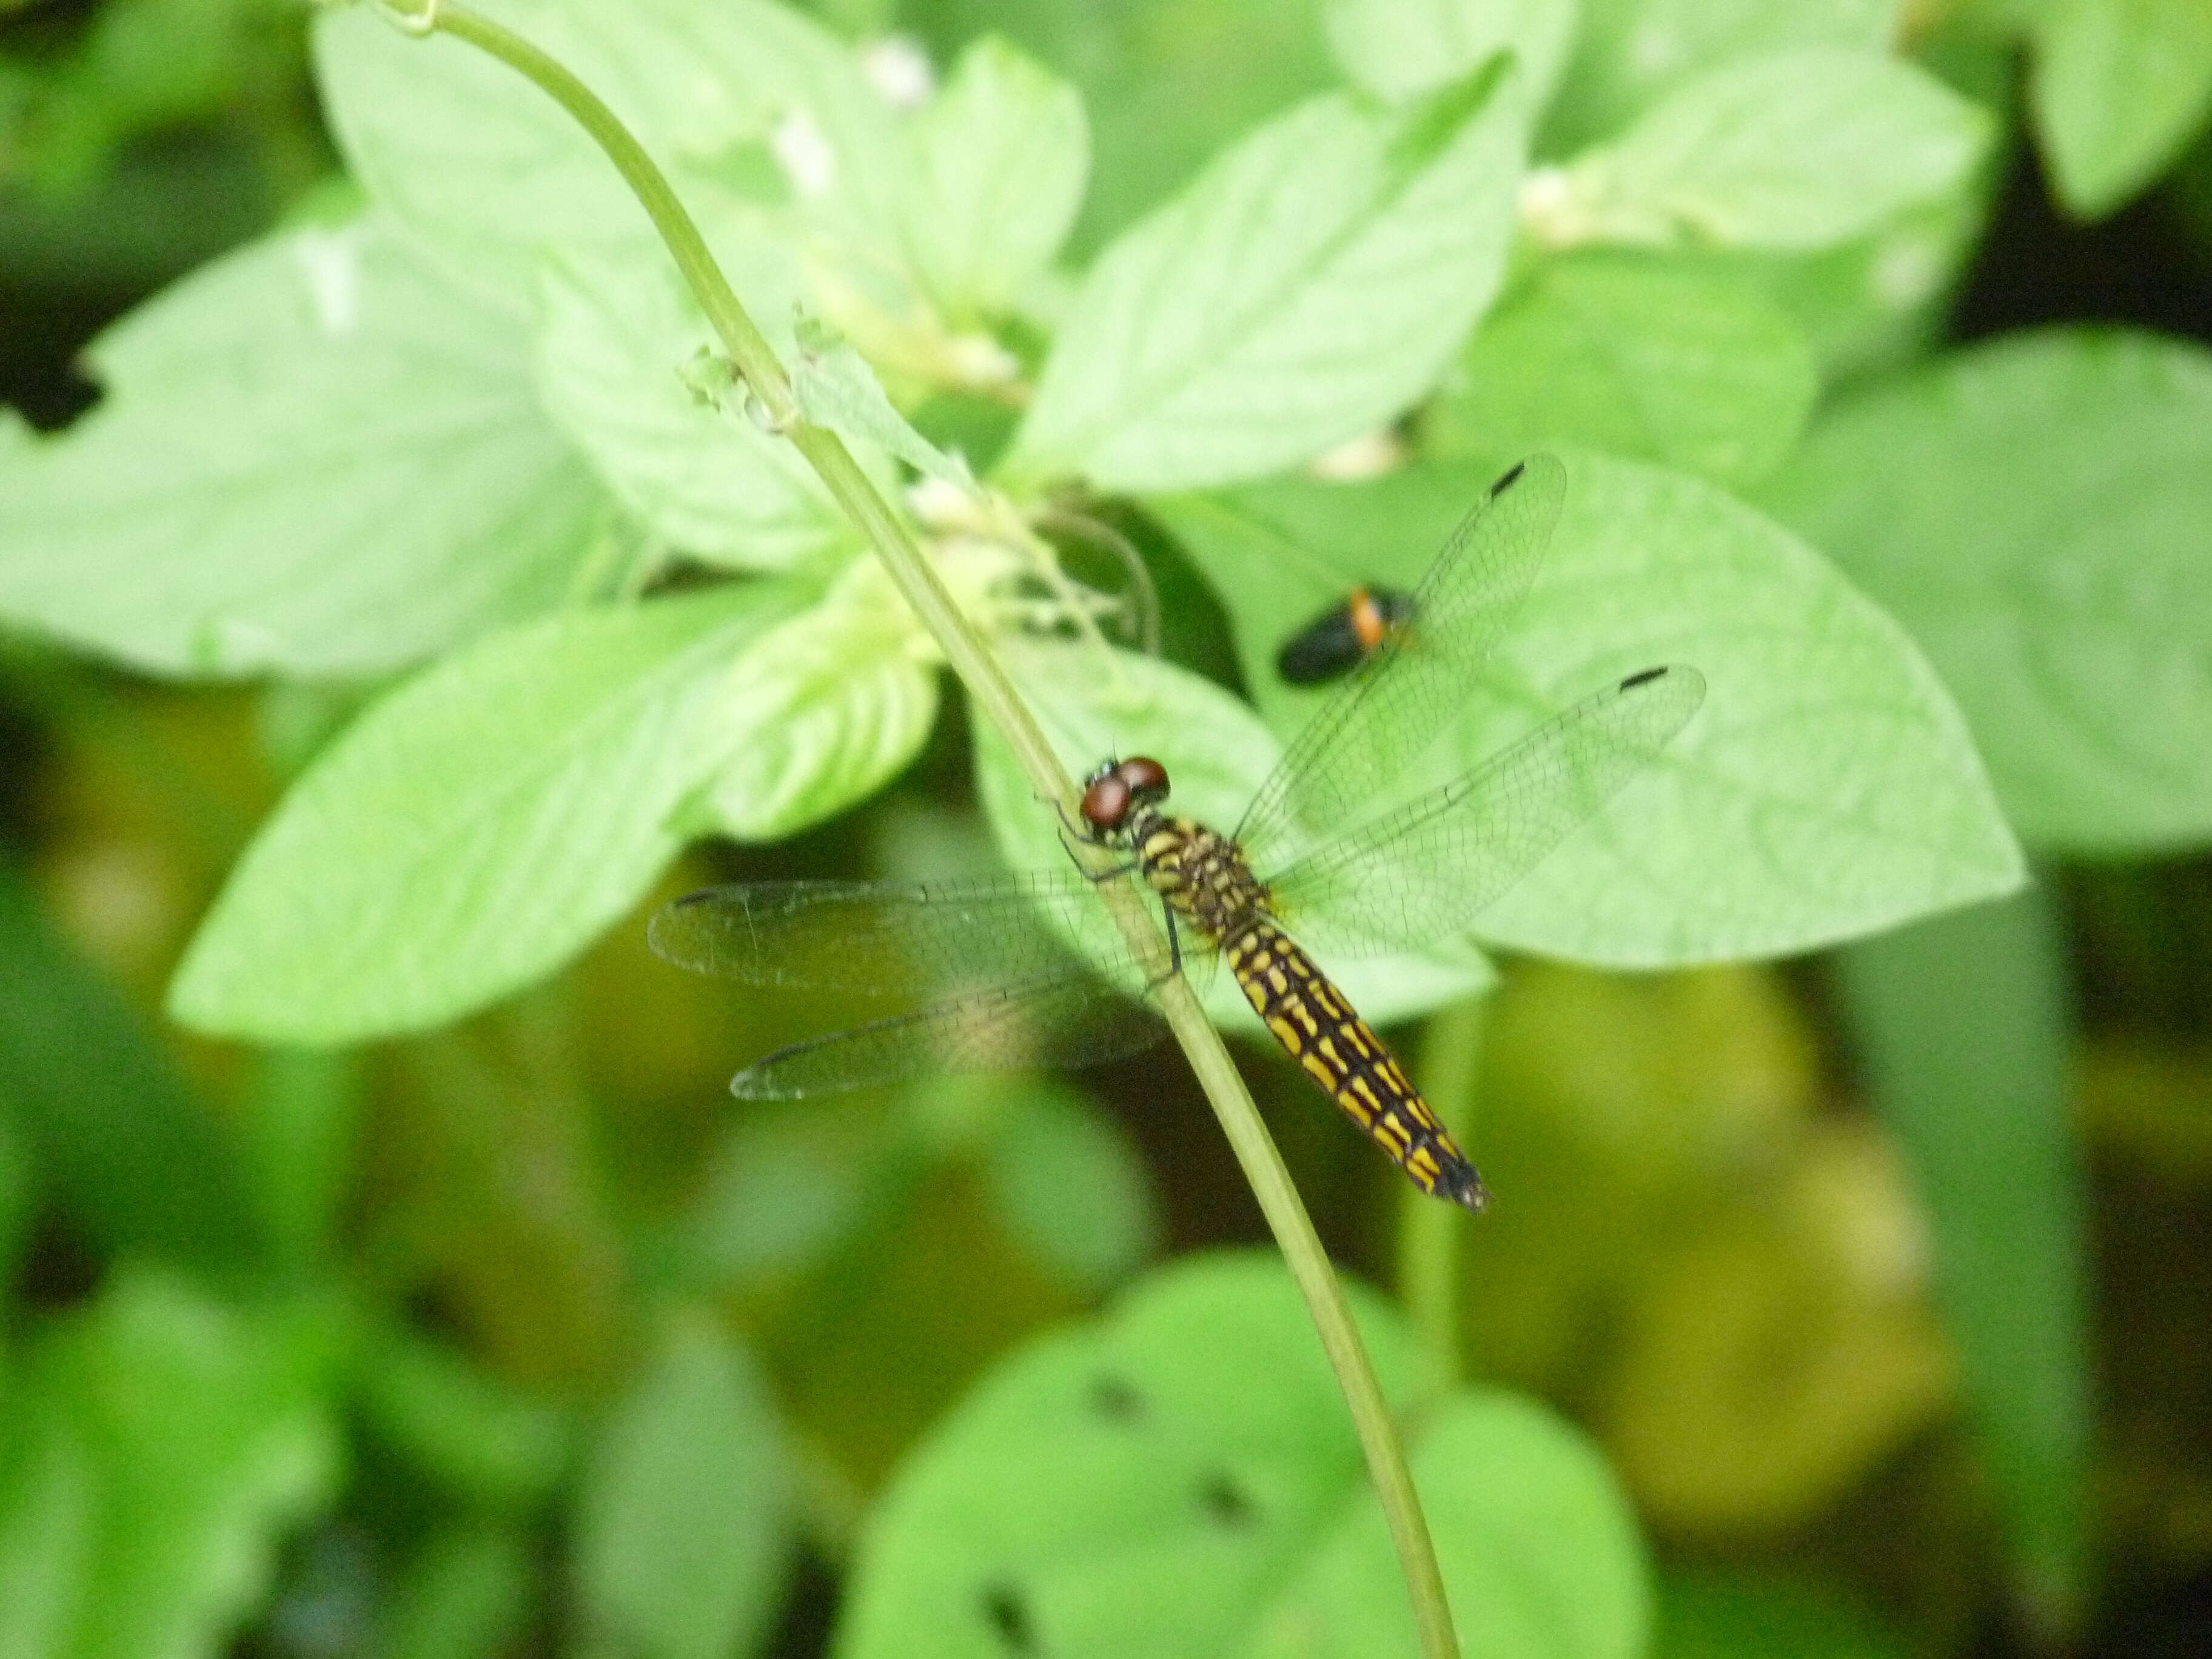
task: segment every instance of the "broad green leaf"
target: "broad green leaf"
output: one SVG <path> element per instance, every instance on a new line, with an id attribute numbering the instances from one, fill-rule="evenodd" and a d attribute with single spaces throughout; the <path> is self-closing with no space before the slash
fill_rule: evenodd
<path id="1" fill-rule="evenodd" d="M 136 1659 L 219 1652 L 267 1589 L 276 1548 L 288 1530 L 333 1495 L 341 1450 L 336 1424 L 321 1391 L 325 1335 L 307 1320 L 231 1310 L 167 1276 L 132 1271 L 46 1336 L 10 1399 L 9 1434 L 29 1450 L 14 1480 L 0 1480 L 0 1610 L 14 1654 L 65 1659 Z M 20 1646 L 27 1629 L 44 1644 Z"/>
<path id="2" fill-rule="evenodd" d="M 744 735 L 720 751 L 726 757 L 688 812 L 689 827 L 716 830 L 744 841 L 784 836 L 836 814 L 879 789 L 914 759 L 934 724 L 939 696 L 936 649 L 894 588 L 880 562 L 869 556 L 851 562 L 818 604 L 769 629 L 751 645 L 720 690 L 719 720 Z"/>
<path id="3" fill-rule="evenodd" d="M 673 1319 L 650 1366 L 611 1413 L 576 1500 L 574 1571 L 583 1625 L 610 1650 L 648 1659 L 715 1659 L 754 1648 L 775 1608 L 791 1535 L 786 1462 L 769 1394 L 748 1354 L 702 1313 L 686 1313 Z"/>
<path id="4" fill-rule="evenodd" d="M 1987 226 L 1999 180 L 1997 169 L 1984 161 L 1958 190 L 1901 211 L 1867 234 L 1815 253 L 1790 256 L 1725 250 L 1668 256 L 1675 269 L 1703 271 L 1756 289 L 1771 299 L 1792 319 L 1812 348 L 1826 383 L 1831 386 L 1925 354 L 1943 329 L 1945 301 L 1955 291 Z"/>
<path id="5" fill-rule="evenodd" d="M 998 1212 L 1012 1235 L 1046 1267 L 1086 1291 L 1100 1291 L 1132 1272 L 1158 1247 L 1164 1228 L 1144 1163 L 1119 1127 L 1087 1098 L 1050 1083 L 1024 1087 L 1010 1101 L 987 1148 L 986 1174 Z"/>
<path id="6" fill-rule="evenodd" d="M 868 87 L 846 49 L 811 18 L 756 0 L 634 0 L 613 8 L 585 0 L 489 0 L 479 9 L 558 59 L 603 99 L 668 169 L 714 241 L 727 216 L 754 213 L 763 200 L 791 204 L 813 233 L 842 245 L 889 251 L 897 152 L 890 110 Z M 650 234 L 648 221 L 603 153 L 551 99 L 502 64 L 451 37 L 408 38 L 365 6 L 324 11 L 315 23 L 315 57 L 324 101 L 352 173 L 440 258 L 469 280 L 508 298 L 529 293 L 539 251 L 621 255 Z"/>
<path id="7" fill-rule="evenodd" d="M 1784 47 L 1824 46 L 1875 52 L 1888 49 L 1898 40 L 1905 0 L 1580 0 L 1581 19 L 1570 64 L 1542 135 L 1547 154 L 1567 154 L 1619 132 L 1662 94 L 1683 79 L 1727 60 Z"/>
<path id="8" fill-rule="evenodd" d="M 1991 1483 L 2002 1506 L 2021 1591 L 2045 1614 L 2061 1618 L 2078 1604 L 2082 1588 L 2091 1422 L 2088 1200 L 2072 1121 L 2069 975 L 2058 917 L 2048 895 L 2031 891 L 2003 904 L 1980 907 L 1858 945 L 1839 957 L 1843 1004 L 1878 1106 L 1911 1161 L 1935 1234 L 1938 1291 L 1958 1351 Z"/>
<path id="9" fill-rule="evenodd" d="M 956 321 L 1006 312 L 1033 276 L 1048 266 L 1063 243 L 1080 205 L 1089 160 L 1089 137 L 1082 100 L 1076 90 L 1001 39 L 987 35 L 963 51 L 941 92 L 916 115 L 908 133 L 907 184 L 898 203 L 907 254 L 925 291 Z"/>
<path id="10" fill-rule="evenodd" d="M 800 602 L 791 587 L 761 584 L 629 607 L 568 613 L 495 635 L 410 681 L 371 708 L 298 781 L 242 858 L 187 952 L 169 992 L 173 1015 L 198 1030 L 321 1044 L 427 1026 L 453 1018 L 551 971 L 633 904 L 681 843 L 672 822 L 681 804 L 751 734 L 728 714 L 727 681 L 745 645 Z"/>
<path id="11" fill-rule="evenodd" d="M 1668 661 L 1696 666 L 1710 684 L 1703 709 L 1654 765 L 1480 916 L 1474 931 L 1484 940 L 1540 954 L 1619 966 L 1652 967 L 1798 951 L 2012 890 L 2021 880 L 2021 861 L 1955 707 L 1904 631 L 1794 536 L 1703 480 L 1622 460 L 1575 454 L 1568 500 L 1533 589 L 1462 708 L 1450 739 L 1469 760 L 1494 751 L 1544 715 L 1638 668 Z M 1286 634 L 1358 580 L 1413 587 L 1458 518 L 1489 483 L 1490 470 L 1462 463 L 1404 471 L 1363 486 L 1283 483 L 1160 503 L 1159 510 L 1227 599 L 1250 683 L 1273 678 L 1273 655 Z M 1273 702 L 1279 731 L 1295 730 L 1311 699 Z"/>
<path id="12" fill-rule="evenodd" d="M 1228 833 L 1238 823 L 1279 754 L 1279 744 L 1247 707 L 1215 684 L 1164 661 L 1115 651 L 1101 662 L 1091 649 L 1069 647 L 1028 650 L 1010 657 L 1019 685 L 1069 773 L 1080 778 L 1109 756 L 1151 755 L 1167 766 L 1173 786 L 1172 809 Z M 1419 940 L 1404 954 L 1324 964 L 1364 1018 L 1377 1024 L 1409 1018 L 1487 987 L 1495 976 L 1486 960 L 1464 941 Z M 1053 807 L 1037 800 L 1003 741 L 986 727 L 976 733 L 977 789 L 1006 861 L 1013 869 L 1066 868 L 1068 858 Z M 1215 1021 L 1249 1034 L 1263 1035 L 1262 1027 L 1227 972 L 1215 972 L 1199 988 Z"/>
<path id="13" fill-rule="evenodd" d="M 373 215 L 343 228 L 288 230 L 216 263 L 134 313 L 91 348 L 107 398 L 66 433 L 0 450 L 0 614 L 157 674 L 233 677 L 274 671 L 338 677 L 381 673 L 554 604 L 571 583 L 604 500 L 538 408 L 527 371 L 527 343 L 514 319 L 474 300 L 400 246 L 389 225 Z"/>
<path id="14" fill-rule="evenodd" d="M 1749 285 L 1651 257 L 1587 254 L 1546 263 L 1478 329 L 1425 428 L 1432 450 L 1520 453 L 1556 443 L 1578 444 L 1670 464 L 1729 483 L 1750 483 L 1771 471 L 1796 444 L 1819 386 L 1811 349 L 1788 315 Z"/>
<path id="15" fill-rule="evenodd" d="M 1909 1659 L 1917 1648 L 1833 1587 L 1817 1581 L 1741 1574 L 1707 1573 L 1693 1577 L 1662 1573 L 1657 1586 L 1657 1628 L 1652 1651 L 1655 1659 L 1772 1659 L 1785 1653 L 1794 1659 Z"/>
<path id="16" fill-rule="evenodd" d="M 1103 1319 L 1039 1340 L 1003 1362 L 899 1470 L 866 1536 L 833 1649 L 841 1659 L 933 1659 L 1024 1651 L 1066 1656 L 1341 1659 L 1416 1650 L 1413 1616 L 1349 1422 L 1296 1291 L 1279 1262 L 1254 1255 L 1190 1259 L 1143 1282 Z M 1626 1659 L 1643 1651 L 1650 1619 L 1641 1551 L 1628 1509 L 1596 1452 L 1543 1408 L 1502 1393 L 1461 1391 L 1420 1417 L 1410 1457 L 1468 1659 Z M 1386 1390 L 1403 1401 L 1414 1385 L 1407 1334 L 1379 1300 L 1354 1286 L 1356 1310 Z"/>
<path id="17" fill-rule="evenodd" d="M 2212 9 L 2201 0 L 2063 0 L 2043 11 L 2033 28 L 2033 64 L 2029 100 L 2037 134 L 2061 202 L 2078 218 L 2098 218 L 2129 200 L 2178 156 L 2212 111 Z"/>
<path id="18" fill-rule="evenodd" d="M 921 474 L 972 492 L 975 482 L 965 465 L 941 453 L 918 433 L 892 405 L 868 362 L 842 337 L 811 319 L 801 318 L 796 333 L 796 357 L 790 374 L 793 398 L 805 421 L 833 430 L 848 441 L 879 449 L 908 463 Z"/>
<path id="19" fill-rule="evenodd" d="M 1223 145 L 1299 100 L 1332 86 L 1334 77 L 1310 8 L 1275 0 L 1118 0 L 1111 6 L 1038 4 L 1036 0 L 900 0 L 897 21 L 926 39 L 941 61 L 951 61 L 979 34 L 995 32 L 1075 82 L 1086 107 L 1094 157 L 1087 195 L 1072 240 L 1074 252 L 1085 258 L 1188 180 Z"/>
<path id="20" fill-rule="evenodd" d="M 1313 100 L 1249 136 L 1184 192 L 1117 241 L 1090 271 L 1043 369 L 1036 398 L 1000 470 L 1023 478 L 1080 471 L 1102 488 L 1130 490 L 1199 486 L 1261 475 L 1296 463 L 1391 418 L 1427 388 L 1495 292 L 1502 270 L 1525 124 L 1513 76 L 1496 66 L 1398 113 L 1378 113 L 1341 94 Z"/>
<path id="21" fill-rule="evenodd" d="M 2212 591 L 2204 579 L 2203 528 L 2212 511 L 2212 356 L 2193 343 L 2135 332 L 2064 328 L 1974 347 L 1839 405 L 1816 423 L 1800 453 L 1764 489 L 1770 508 L 1826 551 L 1916 635 L 1967 714 L 2011 820 L 2028 842 L 2048 848 L 2114 854 L 2203 844 L 2212 834 Z"/>
<path id="22" fill-rule="evenodd" d="M 1529 108 L 1542 110 L 1565 66 L 1577 18 L 1577 0 L 1323 0 L 1321 16 L 1332 51 L 1352 83 L 1387 99 L 1402 99 L 1421 94 L 1474 70 L 1498 50 L 1510 50 L 1517 58 Z"/>
<path id="23" fill-rule="evenodd" d="M 52 935 L 27 882 L 12 865 L 0 864 L 0 1115 L 35 1152 L 41 1177 L 87 1240 L 113 1257 L 149 1257 L 213 1275 L 265 1262 L 270 1242 L 233 1134 L 189 1088 L 121 993 Z"/>
<path id="24" fill-rule="evenodd" d="M 1534 235 L 1558 247 L 1605 241 L 1663 246 L 1707 245 L 1801 252 L 1832 246 L 1869 231 L 1900 210 L 1954 189 L 1986 147 L 1994 125 L 1984 112 L 1916 67 L 1869 53 L 1814 47 L 1735 58 L 1684 82 L 1613 143 L 1531 178 L 1522 208 Z"/>
<path id="25" fill-rule="evenodd" d="M 743 387 L 727 386 L 712 399 L 686 386 L 683 373 L 714 349 L 710 331 L 671 268 L 615 258 L 574 257 L 550 263 L 541 274 L 542 319 L 537 367 L 548 410 L 591 459 L 616 495 L 670 547 L 702 561 L 739 570 L 781 571 L 851 547 L 854 536 L 812 471 L 789 443 L 747 418 Z M 787 297 L 769 316 L 788 315 Z"/>

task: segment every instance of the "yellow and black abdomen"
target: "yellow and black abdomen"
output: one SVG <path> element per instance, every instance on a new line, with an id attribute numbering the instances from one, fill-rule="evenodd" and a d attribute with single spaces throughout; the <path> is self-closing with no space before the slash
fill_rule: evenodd
<path id="1" fill-rule="evenodd" d="M 1259 920 L 1239 930 L 1224 948 L 1229 965 L 1246 998 L 1277 1040 L 1366 1134 L 1426 1193 L 1449 1200 L 1479 1213 L 1489 1198 L 1479 1175 L 1443 1128 L 1395 1059 L 1303 950 L 1272 922 Z"/>

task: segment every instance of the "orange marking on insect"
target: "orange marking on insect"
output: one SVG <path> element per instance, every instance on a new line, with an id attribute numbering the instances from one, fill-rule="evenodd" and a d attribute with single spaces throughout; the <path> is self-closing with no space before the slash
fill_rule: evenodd
<path id="1" fill-rule="evenodd" d="M 1362 653 L 1372 653 L 1382 642 L 1387 629 L 1387 622 L 1371 592 L 1364 585 L 1354 588 L 1347 601 L 1347 615 Z"/>

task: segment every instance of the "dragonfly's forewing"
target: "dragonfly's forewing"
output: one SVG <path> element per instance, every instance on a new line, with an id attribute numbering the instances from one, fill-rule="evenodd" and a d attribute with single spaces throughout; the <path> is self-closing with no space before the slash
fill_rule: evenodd
<path id="1" fill-rule="evenodd" d="M 746 1099 L 787 1098 L 896 1084 L 942 1073 L 1080 1066 L 1141 1049 L 1159 1040 L 1166 1028 L 1147 1006 L 1118 994 L 1091 975 L 1074 972 L 1021 984 L 993 987 L 939 1001 L 923 1009 L 776 1050 L 736 1075 L 731 1092 Z"/>
<path id="2" fill-rule="evenodd" d="M 1109 975 L 1127 963 L 1130 954 L 1090 882 L 1072 868 L 965 880 L 890 882 L 791 882 L 740 884 L 704 890 L 672 902 L 654 915 L 648 935 L 654 951 L 680 967 L 762 985 L 843 988 L 888 994 L 933 994 L 945 989 L 1037 979 L 1085 963 Z"/>
<path id="3" fill-rule="evenodd" d="M 1649 764 L 1696 712 L 1705 695 L 1705 680 L 1693 667 L 1671 665 L 1636 673 L 1584 700 L 1460 777 L 1330 842 L 1270 881 L 1275 905 L 1310 949 L 1338 958 L 1379 954 L 1456 934 Z"/>
<path id="4" fill-rule="evenodd" d="M 1502 478 L 1459 525 L 1413 596 L 1410 619 L 1350 676 L 1292 741 L 1247 811 L 1236 837 L 1262 875 L 1284 862 L 1293 848 L 1310 845 L 1369 817 L 1453 725 L 1468 684 L 1516 611 L 1540 563 L 1565 493 L 1565 470 L 1555 457 L 1537 454 Z"/>

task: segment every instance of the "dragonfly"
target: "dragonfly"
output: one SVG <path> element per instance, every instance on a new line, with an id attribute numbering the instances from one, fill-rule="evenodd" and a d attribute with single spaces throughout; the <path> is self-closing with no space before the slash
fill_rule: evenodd
<path id="1" fill-rule="evenodd" d="M 1319 686 L 1340 677 L 1381 647 L 1393 632 L 1402 629 L 1413 619 L 1413 593 L 1378 583 L 1355 585 L 1340 602 L 1324 611 L 1291 635 L 1280 647 L 1276 660 L 1277 672 L 1286 684 L 1301 686 Z"/>
<path id="2" fill-rule="evenodd" d="M 652 948 L 677 966 L 761 985 L 933 994 L 923 1006 L 774 1051 L 738 1073 L 730 1087 L 741 1099 L 787 1098 L 904 1081 L 937 1073 L 1092 1063 L 1142 1048 L 1164 1030 L 1143 991 L 1181 972 L 1200 990 L 1221 959 L 1269 1034 L 1420 1190 L 1480 1212 L 1489 1197 L 1480 1176 L 1394 1057 L 1317 963 L 1419 949 L 1455 935 L 1650 763 L 1695 714 L 1706 690 L 1698 670 L 1678 663 L 1647 667 L 1600 688 L 1505 748 L 1425 789 L 1423 767 L 1455 726 L 1469 685 L 1532 586 L 1566 491 L 1559 460 L 1538 454 L 1504 473 L 1462 520 L 1413 594 L 1407 619 L 1365 654 L 1287 746 L 1231 834 L 1168 812 L 1168 770 L 1147 756 L 1104 761 L 1089 775 L 1072 834 L 1117 856 L 1110 872 L 1072 867 L 943 881 L 745 883 L 702 890 L 665 906 L 649 927 Z M 1166 933 L 1166 963 L 1128 944 L 1095 890 L 1102 879 L 1139 879 L 1159 903 Z"/>

